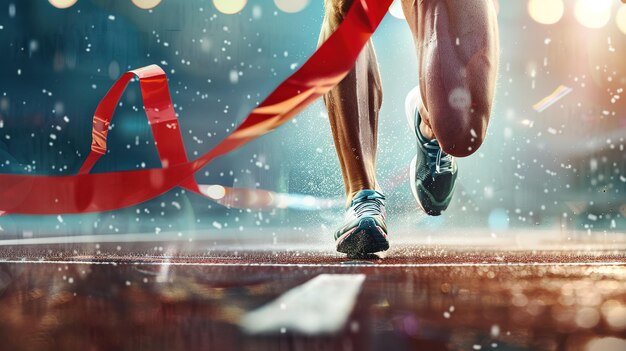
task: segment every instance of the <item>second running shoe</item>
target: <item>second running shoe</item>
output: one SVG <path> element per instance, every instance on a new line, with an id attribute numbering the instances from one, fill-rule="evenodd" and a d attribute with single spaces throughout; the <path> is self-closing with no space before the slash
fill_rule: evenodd
<path id="1" fill-rule="evenodd" d="M 354 196 L 348 209 L 347 209 L 343 225 L 336 231 L 335 236 L 337 251 L 352 256 L 364 255 L 386 250 L 390 247 L 387 238 L 387 228 L 385 222 L 385 205 L 384 207 L 385 196 L 381 193 L 377 191 L 369 189 L 365 189 L 360 191 Z"/>
<path id="2" fill-rule="evenodd" d="M 421 117 L 416 107 L 413 115 L 408 117 L 410 125 L 417 138 L 417 154 L 413 159 L 410 166 L 410 184 L 413 195 L 419 205 L 428 215 L 437 216 L 448 207 L 451 201 L 455 186 L 458 170 L 456 162 L 452 156 L 444 153 L 436 139 L 429 140 L 423 136 L 420 130 Z"/>

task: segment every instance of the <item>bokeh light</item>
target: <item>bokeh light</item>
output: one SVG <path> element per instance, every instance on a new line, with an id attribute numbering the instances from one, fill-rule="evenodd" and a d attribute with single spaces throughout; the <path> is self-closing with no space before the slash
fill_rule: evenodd
<path id="1" fill-rule="evenodd" d="M 585 346 L 584 351 L 611 351 L 624 350 L 626 347 L 626 340 L 613 337 L 603 337 L 601 338 L 594 338 L 589 341 Z"/>
<path id="2" fill-rule="evenodd" d="M 602 28 L 609 22 L 611 15 L 611 10 L 612 0 L 578 0 L 575 5 L 574 12 L 575 16 L 579 23 L 588 28 Z"/>
<path id="3" fill-rule="evenodd" d="M 401 4 L 401 0 L 395 0 L 389 8 L 389 13 L 394 17 L 400 19 L 405 19 L 405 17 Z"/>
<path id="4" fill-rule="evenodd" d="M 213 3 L 219 12 L 226 14 L 234 14 L 240 12 L 245 6 L 248 0 L 213 0 Z"/>
<path id="5" fill-rule="evenodd" d="M 58 8 L 63 9 L 68 8 L 74 5 L 77 1 L 78 0 L 49 0 L 50 4 L 55 7 Z"/>
<path id="6" fill-rule="evenodd" d="M 543 24 L 553 24 L 558 22 L 562 17 L 564 13 L 564 4 L 562 0 L 529 0 L 527 7 L 530 17 L 537 22 Z"/>
<path id="7" fill-rule="evenodd" d="M 626 6 L 620 6 L 617 12 L 616 17 L 616 23 L 618 27 L 622 33 L 626 34 Z"/>
<path id="8" fill-rule="evenodd" d="M 208 185 L 205 190 L 204 188 L 204 193 L 211 198 L 214 199 L 218 200 L 223 198 L 226 194 L 226 190 L 223 186 L 219 185 Z"/>
<path id="9" fill-rule="evenodd" d="M 151 9 L 155 7 L 160 4 L 162 0 L 132 0 L 133 4 L 138 7 L 142 9 Z"/>
<path id="10" fill-rule="evenodd" d="M 489 213 L 488 220 L 488 226 L 491 231 L 506 231 L 509 227 L 509 216 L 505 209 L 499 208 L 495 208 Z"/>
<path id="11" fill-rule="evenodd" d="M 302 10 L 308 5 L 309 1 L 310 0 L 274 0 L 275 5 L 282 11 L 285 12 L 290 13 L 294 13 L 298 12 Z"/>

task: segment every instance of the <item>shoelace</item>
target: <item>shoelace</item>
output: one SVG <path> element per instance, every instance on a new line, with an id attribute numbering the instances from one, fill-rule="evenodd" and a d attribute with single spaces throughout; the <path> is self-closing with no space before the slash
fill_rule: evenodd
<path id="1" fill-rule="evenodd" d="M 428 165 L 430 168 L 432 175 L 444 173 L 448 172 L 452 172 L 452 157 L 449 155 L 444 153 L 439 145 L 438 141 L 435 139 L 433 139 L 423 144 L 423 145 L 427 152 L 428 160 Z"/>
<path id="2" fill-rule="evenodd" d="M 365 215 L 377 215 L 384 216 L 382 209 L 384 205 L 385 196 L 377 192 L 376 194 L 364 196 L 365 197 L 355 199 L 352 203 L 354 207 L 355 212 L 359 217 Z"/>

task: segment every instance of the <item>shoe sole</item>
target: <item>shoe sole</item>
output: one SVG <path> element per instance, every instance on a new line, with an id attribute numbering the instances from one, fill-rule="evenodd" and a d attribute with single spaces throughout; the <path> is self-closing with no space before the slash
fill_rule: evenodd
<path id="1" fill-rule="evenodd" d="M 374 219 L 366 218 L 361 221 L 357 227 L 345 233 L 337 239 L 337 251 L 352 256 L 356 256 L 374 253 L 389 250 L 389 243 L 383 229 L 377 225 Z"/>

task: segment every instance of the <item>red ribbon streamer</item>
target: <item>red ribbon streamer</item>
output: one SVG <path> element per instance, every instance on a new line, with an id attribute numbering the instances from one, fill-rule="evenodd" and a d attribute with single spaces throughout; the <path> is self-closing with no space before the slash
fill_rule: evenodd
<path id="1" fill-rule="evenodd" d="M 235 130 L 215 147 L 195 160 L 189 161 L 186 155 L 177 119 L 169 93 L 166 75 L 160 67 L 153 65 L 125 73 L 111 88 L 99 104 L 94 115 L 91 152 L 77 175 L 65 176 L 47 176 L 0 174 L 0 214 L 68 214 L 107 211 L 132 206 L 159 196 L 175 187 L 180 186 L 204 196 L 194 178 L 194 174 L 213 159 L 226 153 L 280 126 L 339 83 L 352 68 L 360 52 L 383 18 L 393 0 L 355 0 L 344 20 L 337 29 L 298 70 L 284 81 L 256 108 L 244 120 Z M 163 168 L 91 174 L 87 173 L 105 152 L 108 127 L 118 102 L 127 85 L 135 75 L 139 78 L 146 114 L 150 123 Z"/>

